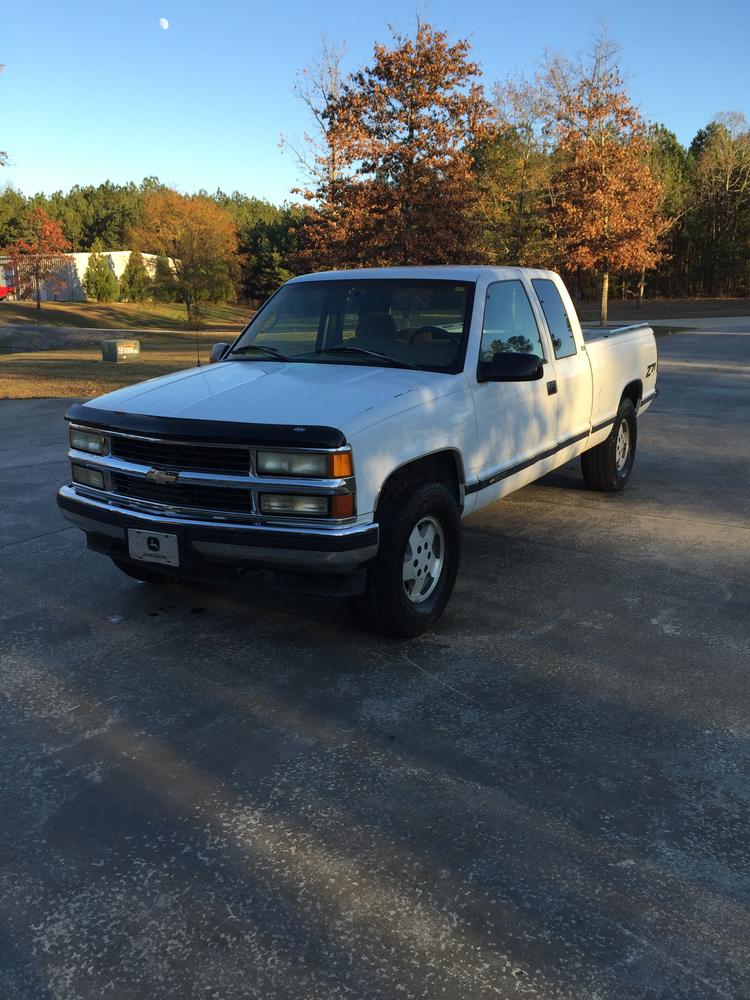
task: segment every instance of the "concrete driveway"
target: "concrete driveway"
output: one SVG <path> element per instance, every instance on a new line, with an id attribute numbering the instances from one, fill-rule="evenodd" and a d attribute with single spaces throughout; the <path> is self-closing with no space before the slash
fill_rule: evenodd
<path id="1" fill-rule="evenodd" d="M 463 570 L 449 611 L 433 634 L 401 645 L 357 633 L 340 604 L 231 589 L 155 588 L 126 579 L 59 517 L 54 488 L 66 478 L 63 400 L 0 403 L 2 601 L 0 607 L 0 998 L 52 998 L 355 998 L 533 998 L 676 1000 L 750 997 L 750 500 L 750 318 L 661 339 L 660 397 L 641 423 L 636 472 L 623 496 L 586 493 L 574 464 L 468 520 Z"/>

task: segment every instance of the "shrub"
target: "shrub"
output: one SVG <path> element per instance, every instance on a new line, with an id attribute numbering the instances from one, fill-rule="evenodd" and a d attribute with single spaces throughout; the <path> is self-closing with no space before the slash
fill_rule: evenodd
<path id="1" fill-rule="evenodd" d="M 165 253 L 160 253 L 157 257 L 155 267 L 155 272 L 153 282 L 153 296 L 156 301 L 165 302 L 173 302 L 177 301 L 177 294 L 176 279 L 168 259 Z"/>
<path id="2" fill-rule="evenodd" d="M 139 251 L 132 251 L 127 264 L 120 279 L 120 297 L 122 301 L 137 302 L 143 302 L 150 296 L 152 285 L 152 281 L 144 262 L 142 255 Z"/>
<path id="3" fill-rule="evenodd" d="M 102 251 L 101 243 L 95 241 L 88 261 L 88 265 L 83 280 L 84 288 L 88 299 L 99 302 L 109 302 L 114 301 L 118 298 L 119 285 L 114 273 Z"/>

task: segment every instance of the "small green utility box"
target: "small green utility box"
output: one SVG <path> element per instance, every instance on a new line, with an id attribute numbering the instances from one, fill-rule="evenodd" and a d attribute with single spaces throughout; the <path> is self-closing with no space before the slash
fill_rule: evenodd
<path id="1" fill-rule="evenodd" d="M 116 339 L 102 341 L 102 360 L 110 362 L 123 362 L 135 360 L 139 357 L 140 351 L 140 344 L 138 340 Z"/>

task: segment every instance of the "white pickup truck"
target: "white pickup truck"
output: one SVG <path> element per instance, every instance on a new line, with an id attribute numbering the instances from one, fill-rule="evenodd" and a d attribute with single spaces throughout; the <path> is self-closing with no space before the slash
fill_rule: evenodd
<path id="1" fill-rule="evenodd" d="M 215 345 L 210 364 L 122 389 L 69 409 L 71 480 L 57 497 L 65 516 L 87 533 L 89 548 L 107 554 L 127 575 L 152 583 L 203 577 L 221 572 L 251 574 L 267 584 L 347 597 L 364 627 L 392 635 L 414 636 L 428 629 L 446 608 L 459 570 L 462 518 L 581 455 L 584 480 L 593 490 L 620 491 L 630 478 L 636 449 L 637 418 L 656 397 L 657 353 L 653 331 L 643 326 L 583 334 L 564 282 L 551 271 L 506 267 L 446 266 L 357 270 L 306 275 L 287 282 L 262 307 L 234 343 Z"/>

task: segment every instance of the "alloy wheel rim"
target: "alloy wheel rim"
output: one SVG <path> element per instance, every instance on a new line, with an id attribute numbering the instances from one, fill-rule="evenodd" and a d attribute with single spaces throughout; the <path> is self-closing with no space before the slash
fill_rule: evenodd
<path id="1" fill-rule="evenodd" d="M 616 442 L 615 457 L 616 468 L 618 473 L 623 473 L 627 464 L 630 448 L 630 429 L 626 420 L 622 420 L 619 426 Z"/>
<path id="2" fill-rule="evenodd" d="M 434 517 L 423 517 L 413 528 L 408 538 L 404 555 L 402 576 L 404 591 L 409 601 L 416 604 L 421 603 L 431 596 L 439 581 L 444 565 L 444 533 L 440 524 Z"/>

